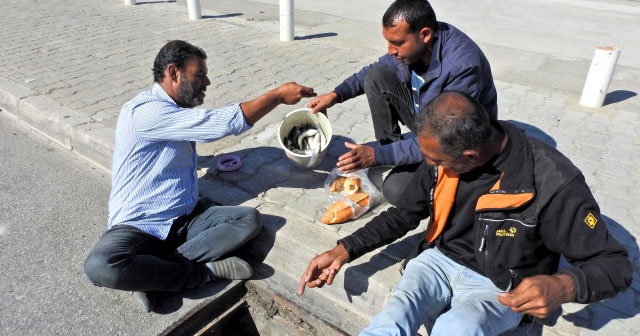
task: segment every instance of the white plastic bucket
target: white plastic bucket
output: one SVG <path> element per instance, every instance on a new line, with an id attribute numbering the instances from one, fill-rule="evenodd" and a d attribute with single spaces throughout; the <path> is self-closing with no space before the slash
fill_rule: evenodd
<path id="1" fill-rule="evenodd" d="M 297 164 L 303 166 L 310 168 L 316 166 L 325 155 L 329 146 L 332 136 L 332 128 L 328 119 L 323 113 L 312 114 L 310 108 L 301 108 L 293 111 L 287 114 L 280 124 L 278 130 L 278 143 L 283 149 L 287 157 Z M 285 146 L 283 141 L 290 133 L 294 126 L 303 126 L 309 124 L 313 125 L 319 131 L 323 133 L 325 141 L 323 142 L 317 155 L 311 154 L 307 155 L 296 153 L 290 150 Z"/>

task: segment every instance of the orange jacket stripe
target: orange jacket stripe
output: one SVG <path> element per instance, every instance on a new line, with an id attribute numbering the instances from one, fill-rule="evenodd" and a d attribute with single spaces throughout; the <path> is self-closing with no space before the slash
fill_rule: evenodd
<path id="1" fill-rule="evenodd" d="M 438 176 L 434 193 L 433 216 L 431 224 L 429 227 L 425 236 L 425 241 L 429 243 L 433 242 L 442 232 L 447 221 L 451 209 L 454 202 L 459 180 L 459 176 L 438 166 Z"/>
<path id="2" fill-rule="evenodd" d="M 489 193 L 481 196 L 478 200 L 476 206 L 476 211 L 479 211 L 493 209 L 504 209 L 517 208 L 529 202 L 533 198 L 534 194 L 532 193 L 510 194 L 493 194 Z M 502 178 L 502 175 L 490 190 L 491 191 L 500 189 L 500 182 Z"/>
<path id="3" fill-rule="evenodd" d="M 510 209 L 517 208 L 531 201 L 534 196 L 534 193 L 523 193 L 519 194 L 486 194 L 480 197 L 476 205 L 476 211 L 488 210 L 493 209 Z"/>

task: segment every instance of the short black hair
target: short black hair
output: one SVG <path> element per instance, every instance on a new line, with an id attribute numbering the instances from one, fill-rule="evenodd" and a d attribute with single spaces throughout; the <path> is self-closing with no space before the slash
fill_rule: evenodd
<path id="1" fill-rule="evenodd" d="M 397 0 L 392 3 L 383 16 L 382 21 L 383 27 L 393 27 L 400 21 L 406 21 L 408 24 L 411 32 L 417 32 L 426 27 L 430 28 L 434 33 L 437 29 L 437 22 L 436 15 L 430 3 L 426 0 Z"/>
<path id="2" fill-rule="evenodd" d="M 160 83 L 164 78 L 164 72 L 169 64 L 174 64 L 179 70 L 184 70 L 185 63 L 191 56 L 196 56 L 202 59 L 206 59 L 207 56 L 204 50 L 185 41 L 179 40 L 174 40 L 165 44 L 158 53 L 154 61 L 153 72 L 154 82 Z"/>
<path id="3" fill-rule="evenodd" d="M 492 142 L 492 128 L 489 116 L 484 107 L 475 99 L 466 93 L 454 91 L 448 91 L 440 94 L 424 107 L 417 116 L 416 125 L 418 135 L 436 137 L 443 151 L 456 158 L 460 157 L 463 151 L 482 147 Z"/>

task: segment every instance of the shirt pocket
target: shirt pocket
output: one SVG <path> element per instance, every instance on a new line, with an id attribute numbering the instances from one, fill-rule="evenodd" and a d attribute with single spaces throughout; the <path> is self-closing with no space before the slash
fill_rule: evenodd
<path id="1" fill-rule="evenodd" d="M 535 266 L 540 252 L 541 242 L 536 219 L 528 219 L 517 213 L 486 212 L 477 214 L 477 227 L 474 238 L 477 259 L 486 276 L 490 277 L 502 290 L 514 286 L 513 280 L 518 279 L 518 284 L 521 279 L 519 270 Z"/>

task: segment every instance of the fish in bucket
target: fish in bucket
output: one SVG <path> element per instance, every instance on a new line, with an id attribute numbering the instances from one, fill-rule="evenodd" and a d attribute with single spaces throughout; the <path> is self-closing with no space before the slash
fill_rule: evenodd
<path id="1" fill-rule="evenodd" d="M 283 149 L 287 157 L 295 163 L 301 166 L 309 168 L 315 167 L 325 155 L 328 149 L 332 136 L 332 127 L 327 117 L 321 113 L 311 113 L 311 109 L 307 108 L 301 108 L 293 111 L 287 114 L 281 122 L 278 129 L 278 138 L 279 144 Z"/>

